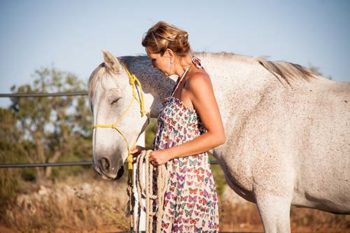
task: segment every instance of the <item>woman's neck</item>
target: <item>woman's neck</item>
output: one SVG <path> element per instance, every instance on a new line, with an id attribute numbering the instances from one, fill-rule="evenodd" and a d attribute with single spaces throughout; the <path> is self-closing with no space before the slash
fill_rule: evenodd
<path id="1" fill-rule="evenodd" d="M 181 77 L 184 73 L 192 64 L 192 58 L 190 54 L 185 55 L 187 56 L 182 57 L 178 57 L 175 62 L 174 65 L 174 73 L 179 77 Z"/>

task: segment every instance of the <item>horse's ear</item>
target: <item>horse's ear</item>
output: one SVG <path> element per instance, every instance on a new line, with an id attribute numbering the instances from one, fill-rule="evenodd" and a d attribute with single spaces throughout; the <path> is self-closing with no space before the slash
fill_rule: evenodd
<path id="1" fill-rule="evenodd" d="M 120 70 L 121 66 L 121 65 L 117 58 L 112 54 L 108 51 L 106 50 L 101 51 L 103 52 L 104 63 L 107 69 L 107 71 L 109 71 L 113 73 L 118 74 Z"/>

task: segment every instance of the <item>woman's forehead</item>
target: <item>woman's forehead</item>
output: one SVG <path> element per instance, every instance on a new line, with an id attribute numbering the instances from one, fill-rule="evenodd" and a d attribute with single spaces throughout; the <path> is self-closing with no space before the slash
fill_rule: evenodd
<path id="1" fill-rule="evenodd" d="M 157 53 L 159 54 L 155 53 L 152 53 L 146 46 L 146 49 L 145 49 L 148 56 L 152 58 L 155 58 L 159 56 L 161 54 Z"/>

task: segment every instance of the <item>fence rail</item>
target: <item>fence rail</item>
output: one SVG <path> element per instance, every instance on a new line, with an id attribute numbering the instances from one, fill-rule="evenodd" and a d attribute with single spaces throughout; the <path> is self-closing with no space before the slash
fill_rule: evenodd
<path id="1" fill-rule="evenodd" d="M 75 91 L 73 92 L 65 92 L 47 93 L 0 93 L 0 98 L 23 97 L 53 97 L 72 96 L 84 96 L 88 94 L 87 91 Z"/>
<path id="2" fill-rule="evenodd" d="M 93 165 L 93 161 L 78 161 L 76 162 L 68 162 L 46 163 L 23 163 L 9 164 L 11 163 L 5 164 L 0 164 L 0 169 L 3 168 L 23 168 L 44 167 L 52 167 L 73 166 L 89 166 Z M 6 98 L 17 97 L 21 98 L 26 97 L 52 97 L 73 96 L 84 96 L 88 95 L 87 91 L 76 91 L 72 92 L 67 92 L 45 93 L 0 93 L 0 98 Z M 210 164 L 214 165 L 219 163 L 216 161 L 210 161 Z"/>
<path id="3" fill-rule="evenodd" d="M 76 162 L 66 162 L 48 163 L 21 163 L 9 164 L 11 163 L 5 164 L 0 164 L 0 169 L 3 168 L 24 168 L 43 167 L 53 167 L 72 166 L 90 166 L 94 163 L 91 161 L 78 161 Z"/>
<path id="4" fill-rule="evenodd" d="M 23 168 L 44 167 L 52 167 L 73 166 L 90 166 L 94 163 L 91 161 L 78 161 L 76 162 L 68 162 L 46 163 L 28 163 L 4 164 L 0 164 L 0 169 L 3 168 Z M 17 97 L 15 98 L 32 97 L 52 97 L 73 96 L 85 96 L 88 94 L 87 91 L 74 91 L 70 92 L 66 92 L 44 93 L 0 93 L 0 98 L 12 98 Z"/>
<path id="5" fill-rule="evenodd" d="M 0 164 L 0 169 L 5 168 L 25 168 L 44 167 L 54 167 L 73 166 L 91 166 L 93 165 L 93 161 L 77 161 L 75 162 L 65 162 L 47 163 L 16 163 L 14 164 L 10 163 L 4 164 Z M 214 160 L 209 162 L 210 164 L 214 165 L 218 164 L 218 162 Z"/>

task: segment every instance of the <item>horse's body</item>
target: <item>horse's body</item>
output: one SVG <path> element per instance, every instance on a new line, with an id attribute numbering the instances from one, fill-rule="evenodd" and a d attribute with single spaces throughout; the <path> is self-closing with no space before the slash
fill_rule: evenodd
<path id="1" fill-rule="evenodd" d="M 350 214 L 350 84 L 339 83 L 316 76 L 299 66 L 286 63 L 274 63 L 261 59 L 229 54 L 212 54 L 204 53 L 198 55 L 211 78 L 223 121 L 227 140 L 225 144 L 213 150 L 214 154 L 224 171 L 228 185 L 244 198 L 257 204 L 266 232 L 290 232 L 289 216 L 291 205 L 309 207 L 336 213 Z M 118 60 L 106 55 L 104 65 L 100 65 L 91 75 L 89 88 L 95 123 L 111 123 L 121 117 L 121 112 L 132 97 L 125 70 L 120 66 L 119 61 L 125 64 L 141 81 L 145 95 L 146 107 L 150 108 L 152 117 L 157 117 L 162 106 L 162 100 L 169 95 L 175 82 L 163 76 L 151 66 L 150 61 L 145 57 L 122 57 Z M 94 159 L 99 172 L 109 177 L 115 177 L 116 172 L 126 159 L 127 148 L 116 132 L 111 129 L 96 129 L 94 133 Z M 146 119 L 139 116 L 137 106 L 121 121 L 120 127 L 129 141 L 135 140 Z M 122 97 L 116 106 L 110 103 L 118 97 Z M 109 167 L 100 159 L 108 161 Z"/>

